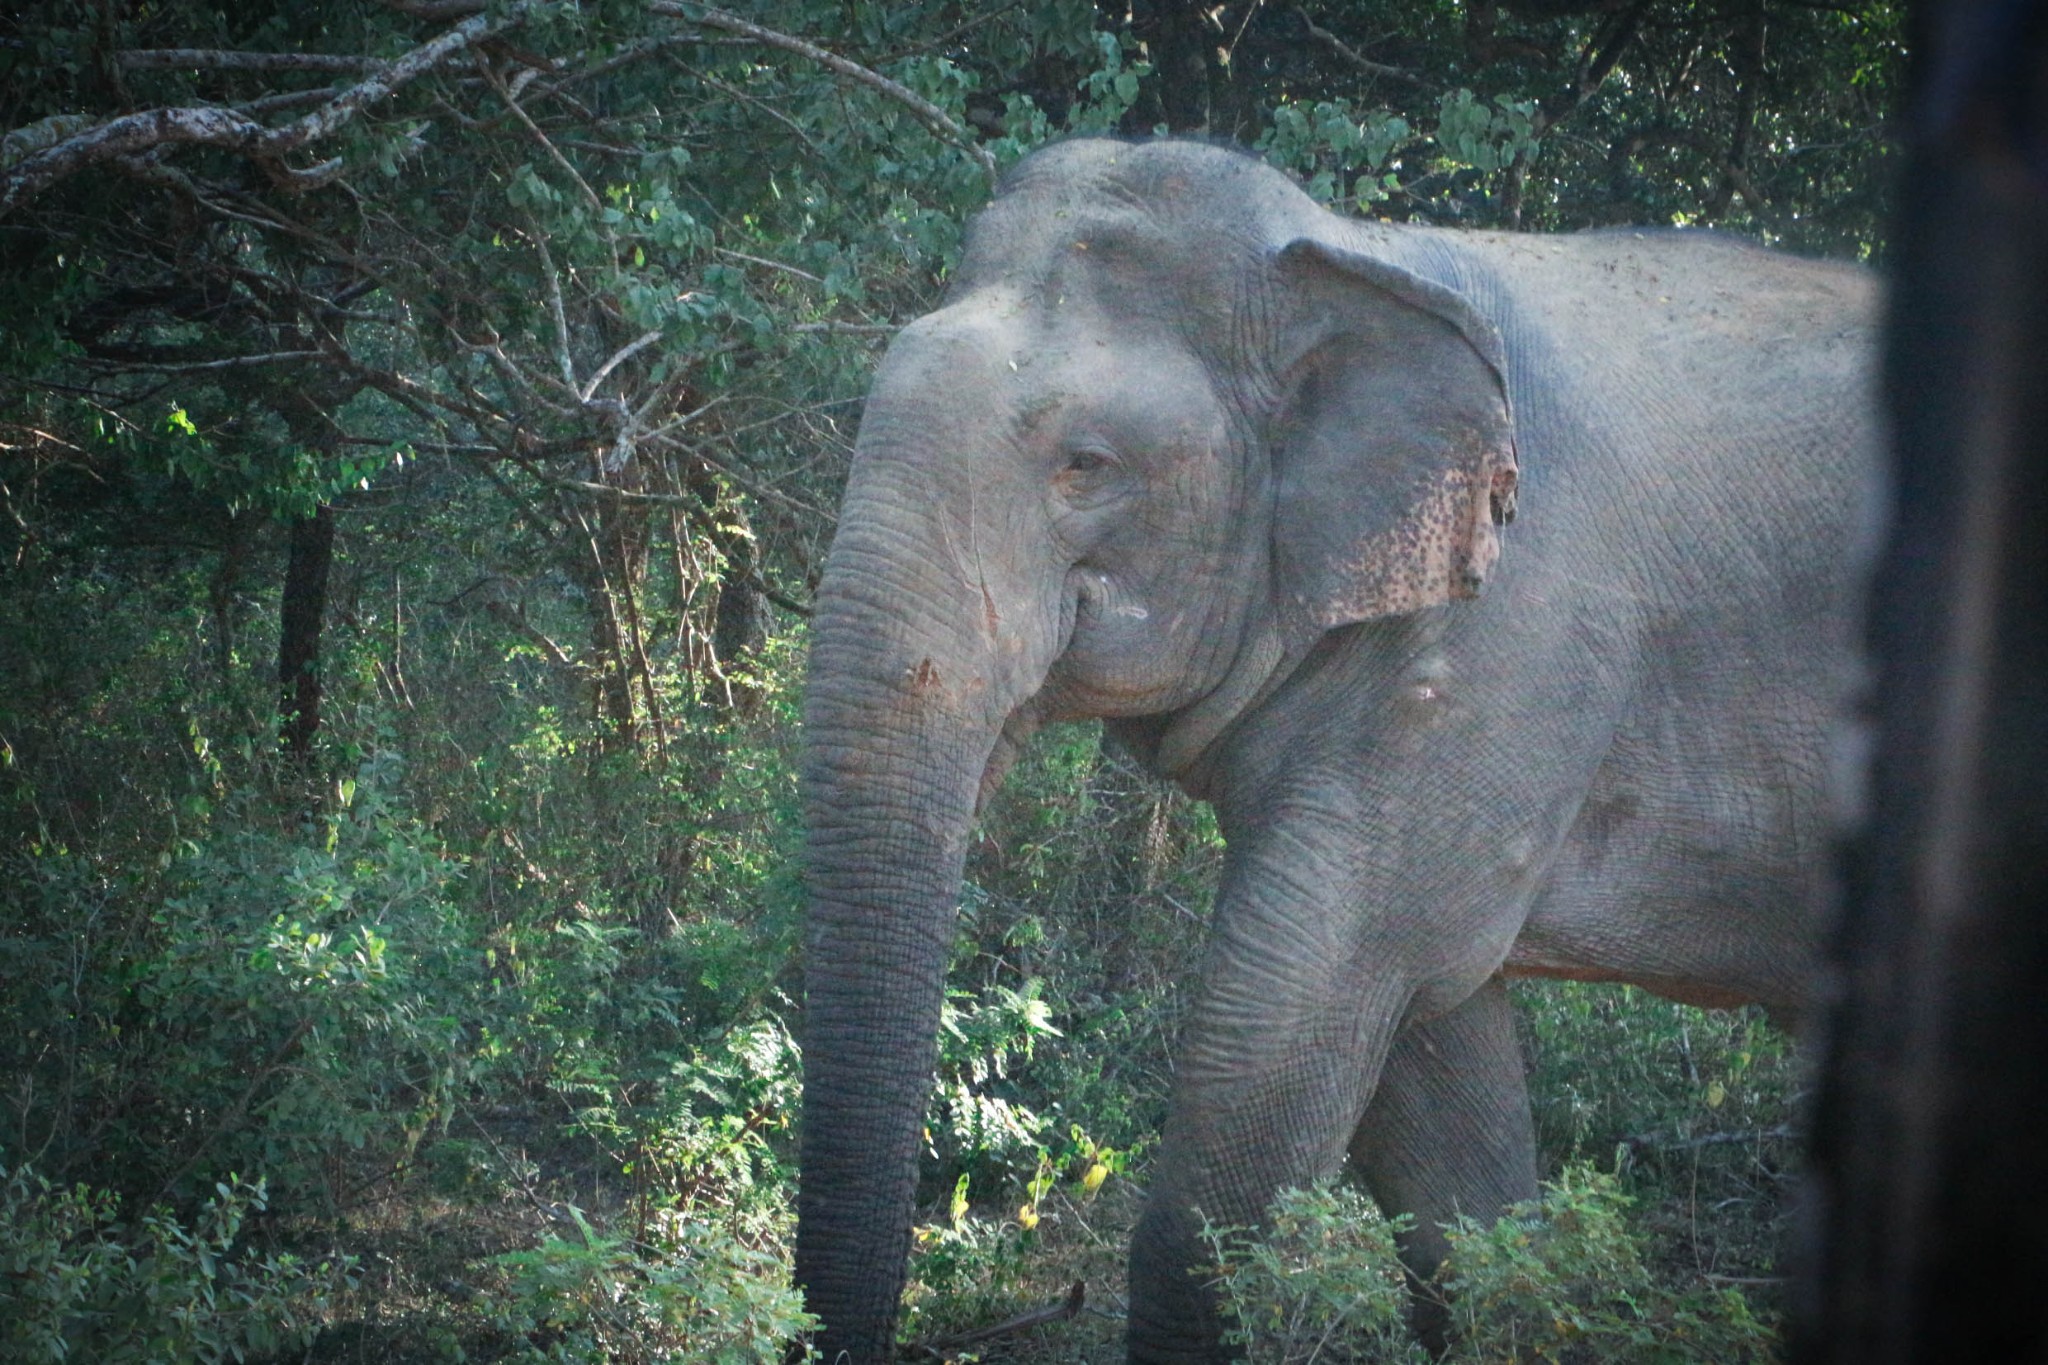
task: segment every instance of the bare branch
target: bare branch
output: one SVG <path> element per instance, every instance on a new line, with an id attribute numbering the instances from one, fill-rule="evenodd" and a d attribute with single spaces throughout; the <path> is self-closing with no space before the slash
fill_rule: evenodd
<path id="1" fill-rule="evenodd" d="M 742 491 L 764 502 L 773 501 L 813 518 L 818 518 L 821 524 L 829 526 L 835 522 L 836 514 L 829 509 L 821 507 L 743 474 L 729 463 L 714 456 L 704 449 L 692 449 L 691 455 L 721 474 Z"/>
<path id="2" fill-rule="evenodd" d="M 236 70 L 269 72 L 290 71 L 346 72 L 372 70 L 380 64 L 369 57 L 338 54 L 297 53 L 270 53 L 200 49 L 140 49 L 116 53 L 116 64 L 125 70 L 186 69 Z"/>
<path id="3" fill-rule="evenodd" d="M 1085 1306 L 1085 1287 L 1082 1281 L 1076 1281 L 1062 1300 L 1048 1306 L 1025 1312 L 996 1325 L 958 1333 L 920 1344 L 917 1349 L 930 1359 L 948 1359 L 962 1347 L 1026 1331 L 1050 1323 L 1070 1320 L 1079 1315 Z"/>
<path id="4" fill-rule="evenodd" d="M 479 14 L 397 59 L 377 65 L 371 77 L 341 92 L 318 109 L 280 128 L 270 129 L 243 114 L 226 109 L 199 107 L 158 109 L 117 118 L 86 129 L 31 154 L 0 171 L 0 218 L 56 182 L 93 163 L 161 146 L 198 143 L 224 147 L 278 167 L 271 173 L 302 188 L 330 179 L 340 166 L 333 160 L 308 173 L 283 169 L 280 158 L 336 131 L 360 112 L 479 40 L 523 22 L 536 0 L 524 0 L 499 19 Z"/>
<path id="5" fill-rule="evenodd" d="M 456 342 L 466 350 L 484 357 L 512 393 L 543 407 L 556 417 L 571 420 L 577 418 L 578 410 L 565 404 L 554 402 L 547 396 L 548 392 L 566 392 L 569 399 L 576 400 L 576 389 L 547 374 L 529 374 L 506 354 L 499 339 L 495 337 L 486 342 L 474 342 L 451 332 Z"/>
<path id="6" fill-rule="evenodd" d="M 715 7 L 678 3 L 674 0 L 655 0 L 649 7 L 654 13 L 692 21 L 796 54 L 864 85 L 903 105 L 936 135 L 968 152 L 981 166 L 992 191 L 999 177 L 993 156 L 945 112 L 900 83 L 805 40 L 754 24 Z"/>
<path id="7" fill-rule="evenodd" d="M 691 495 L 639 492 L 597 482 L 566 478 L 547 478 L 542 481 L 556 489 L 576 492 L 598 497 L 629 502 L 701 509 L 701 500 Z"/>
<path id="8" fill-rule="evenodd" d="M 155 362 L 139 360 L 109 360 L 100 362 L 113 369 L 165 373 L 182 373 L 239 368 L 323 358 L 325 352 L 314 350 L 300 350 L 236 356 L 206 361 L 182 362 Z"/>
<path id="9" fill-rule="evenodd" d="M 327 86 L 294 91 L 285 91 L 263 96 L 231 106 L 236 112 L 256 117 L 325 102 L 335 95 L 335 87 Z"/>
<path id="10" fill-rule="evenodd" d="M 813 333 L 867 335 L 891 335 L 902 329 L 898 324 L 824 321 L 819 322 L 791 324 L 785 329 L 795 333 Z"/>
<path id="11" fill-rule="evenodd" d="M 598 386 L 614 369 L 635 354 L 660 339 L 661 333 L 657 330 L 649 330 L 615 353 L 596 371 L 586 383 L 579 395 L 585 403 L 590 401 Z"/>
<path id="12" fill-rule="evenodd" d="M 592 209 L 602 213 L 603 203 L 582 176 L 518 103 L 514 91 L 508 88 L 494 68 L 478 54 L 476 66 L 507 108 L 556 163 L 575 183 Z"/>
<path id="13" fill-rule="evenodd" d="M 1316 25 L 1304 10 L 1296 10 L 1310 36 L 1322 43 L 1359 70 L 1369 75 L 1401 82 L 1427 90 L 1435 89 L 1428 82 L 1407 69 L 1372 61 L 1358 52 L 1333 33 Z"/>
<path id="14" fill-rule="evenodd" d="M 576 493 L 615 501 L 673 507 L 690 512 L 690 521 L 706 530 L 716 542 L 725 539 L 707 517 L 704 499 L 696 495 L 638 492 L 607 484 L 575 479 L 539 476 L 542 483 L 561 492 Z M 813 613 L 810 605 L 777 590 L 756 572 L 748 575 L 747 582 L 773 604 L 801 618 L 809 619 Z M 1005 1331 L 1035 1324 L 1020 1321 L 1005 1326 Z M 1038 1321 L 1051 1321 L 1057 1318 L 1049 1316 Z M 722 544 L 721 549 L 730 550 Z"/>
<path id="15" fill-rule="evenodd" d="M 480 404 L 437 391 L 396 371 L 371 368 L 341 347 L 328 352 L 329 357 L 350 373 L 405 407 L 430 425 L 440 425 L 436 412 L 455 414 L 467 420 L 480 432 L 514 425 L 511 419 Z"/>
<path id="16" fill-rule="evenodd" d="M 232 148 L 253 156 L 259 154 L 267 129 L 237 112 L 215 108 L 157 109 L 125 116 L 92 127 L 20 160 L 0 174 L 0 215 L 88 164 L 113 157 L 127 156 L 152 147 L 188 143 L 204 143 Z"/>
<path id="17" fill-rule="evenodd" d="M 708 412 L 728 402 L 731 394 L 722 394 L 708 400 L 690 411 L 672 418 L 653 430 L 642 431 L 642 442 L 664 442 Z M 634 424 L 642 428 L 658 403 L 669 396 L 663 387 L 649 397 L 633 415 Z"/>
<path id="18" fill-rule="evenodd" d="M 534 645 L 555 665 L 583 676 L 591 676 L 595 670 L 575 659 L 528 620 L 523 609 L 517 610 L 502 601 L 491 599 L 484 602 L 484 609 L 490 616 Z"/>
<path id="19" fill-rule="evenodd" d="M 829 161 L 829 156 L 801 125 L 771 104 L 702 71 L 689 63 L 676 59 L 675 64 L 690 74 L 692 78 L 707 86 L 742 102 L 782 124 L 820 161 Z"/>
<path id="20" fill-rule="evenodd" d="M 1537 134 L 1542 135 L 1583 108 L 1603 85 L 1636 35 L 1653 0 L 1634 0 L 1633 4 L 1589 44 L 1582 54 L 1579 71 L 1572 90 L 1562 108 L 1539 107 Z"/>
<path id="21" fill-rule="evenodd" d="M 536 234 L 533 239 L 541 262 L 556 339 L 556 357 L 564 386 L 572 393 L 579 396 L 564 302 L 555 265 L 543 235 Z"/>
<path id="22" fill-rule="evenodd" d="M 822 284 L 823 282 L 818 276 L 793 265 L 723 247 L 714 247 L 716 254 L 777 270 L 803 279 L 812 283 Z"/>
<path id="23" fill-rule="evenodd" d="M 1717 1132 L 1689 1138 L 1665 1137 L 1658 1134 L 1633 1135 L 1622 1139 L 1627 1146 L 1638 1151 L 1646 1149 L 1665 1152 L 1692 1150 L 1721 1145 L 1758 1143 L 1787 1140 L 1796 1136 L 1796 1131 L 1787 1124 L 1767 1128 Z"/>
<path id="24" fill-rule="evenodd" d="M 810 605 L 777 590 L 757 573 L 749 580 L 768 601 L 787 612 L 807 620 L 812 617 L 813 611 Z"/>
<path id="25" fill-rule="evenodd" d="M 383 67 L 370 78 L 346 90 L 327 105 L 269 136 L 275 151 L 293 150 L 306 142 L 329 135 L 365 107 L 389 97 L 395 91 L 481 39 L 522 24 L 537 0 L 520 0 L 499 20 L 480 13 Z"/>

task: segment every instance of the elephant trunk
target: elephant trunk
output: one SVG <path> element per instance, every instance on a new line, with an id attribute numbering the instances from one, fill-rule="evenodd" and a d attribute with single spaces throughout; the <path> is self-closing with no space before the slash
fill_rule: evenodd
<path id="1" fill-rule="evenodd" d="M 821 1358 L 859 1363 L 889 1359 L 909 1248 L 920 1144 L 967 840 L 979 789 L 1006 718 L 1041 680 L 1051 648 L 998 647 L 992 589 L 946 551 L 962 537 L 931 524 L 947 515 L 926 479 L 896 477 L 858 460 L 813 625 L 803 770 L 808 894 L 804 1090 L 796 1273 L 810 1309 L 822 1319 Z"/>

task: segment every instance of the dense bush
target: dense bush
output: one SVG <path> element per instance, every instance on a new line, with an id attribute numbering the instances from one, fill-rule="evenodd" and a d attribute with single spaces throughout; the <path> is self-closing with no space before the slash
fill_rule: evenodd
<path id="1" fill-rule="evenodd" d="M 631 1240 L 596 1233 L 580 1211 L 570 1208 L 576 1240 L 549 1237 L 535 1250 L 507 1253 L 496 1260 L 506 1280 L 494 1317 L 527 1344 L 512 1359 L 604 1365 L 666 1362 L 735 1365 L 781 1359 L 787 1345 L 813 1326 L 776 1253 L 751 1245 L 722 1224 L 673 1210 L 657 1215 Z"/>
<path id="2" fill-rule="evenodd" d="M 1536 1361 L 1582 1365 L 1699 1360 L 1719 1362 L 1767 1361 L 1776 1354 L 1772 1330 L 1754 1315 L 1738 1288 L 1674 1289 L 1657 1281 L 1648 1269 L 1642 1237 L 1625 1216 L 1631 1201 L 1612 1177 L 1580 1165 L 1568 1169 L 1540 1200 L 1516 1207 L 1491 1226 L 1464 1221 L 1450 1231 L 1451 1252 L 1427 1292 L 1446 1296 L 1451 1312 L 1446 1362 Z M 1431 1358 L 1406 1330 L 1407 1295 L 1390 1225 L 1357 1192 L 1342 1188 L 1285 1192 L 1276 1203 L 1269 1235 L 1245 1241 L 1213 1226 L 1204 1231 L 1218 1258 L 1216 1283 L 1237 1325 L 1230 1335 L 1253 1365 L 1306 1365 L 1310 1362 L 1368 1359 L 1423 1365 Z"/>
<path id="3" fill-rule="evenodd" d="M 332 1292 L 353 1273 L 347 1261 L 305 1265 L 289 1254 L 261 1256 L 238 1244 L 247 1217 L 266 1208 L 264 1185 L 233 1178 L 217 1185 L 188 1224 L 159 1209 L 136 1219 L 123 1217 L 119 1196 L 83 1185 L 62 1191 L 29 1169 L 0 1170 L 0 1358 L 23 1365 L 78 1361 L 141 1365 L 167 1361 L 227 1362 L 306 1346 L 318 1331 Z"/>

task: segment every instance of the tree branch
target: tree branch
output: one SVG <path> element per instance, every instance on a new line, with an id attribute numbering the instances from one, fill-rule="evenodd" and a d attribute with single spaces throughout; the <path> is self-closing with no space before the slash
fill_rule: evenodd
<path id="1" fill-rule="evenodd" d="M 322 358 L 325 353 L 317 350 L 298 350 L 236 356 L 206 361 L 180 362 L 157 362 L 142 360 L 103 359 L 97 362 L 116 369 L 167 373 L 181 373 L 238 368 Z"/>
<path id="2" fill-rule="evenodd" d="M 793 265 L 724 247 L 713 247 L 716 254 L 762 266 L 783 272 L 815 284 L 824 283 L 818 276 Z"/>
<path id="3" fill-rule="evenodd" d="M 93 163 L 162 146 L 199 143 L 224 147 L 255 159 L 284 183 L 302 188 L 324 182 L 340 169 L 338 159 L 306 172 L 283 167 L 282 157 L 336 131 L 365 108 L 384 99 L 475 42 L 523 22 L 536 0 L 522 0 L 500 18 L 479 14 L 395 60 L 377 65 L 370 77 L 342 91 L 318 109 L 275 130 L 231 110 L 201 107 L 158 109 L 117 118 L 88 128 L 27 156 L 0 171 L 0 218 L 58 181 Z"/>
<path id="4" fill-rule="evenodd" d="M 267 129 L 239 113 L 219 108 L 180 108 L 154 110 L 117 118 L 95 126 L 27 156 L 0 173 L 0 217 L 59 180 L 96 161 L 130 155 L 153 147 L 186 143 L 207 143 L 258 156 Z"/>
<path id="5" fill-rule="evenodd" d="M 585 403 L 590 402 L 599 384 L 617 367 L 636 353 L 660 339 L 661 333 L 657 330 L 649 330 L 616 352 L 594 373 L 581 390 L 579 395 Z"/>
<path id="6" fill-rule="evenodd" d="M 425 74 L 444 61 L 482 39 L 522 24 L 538 0 L 520 0 L 499 19 L 479 13 L 433 40 L 388 63 L 368 79 L 348 89 L 324 107 L 270 135 L 269 141 L 276 151 L 292 150 L 311 140 L 329 135 L 365 107 L 389 97 L 400 87 Z"/>
<path id="7" fill-rule="evenodd" d="M 1333 33 L 1316 25 L 1305 11 L 1297 9 L 1296 13 L 1311 37 L 1322 43 L 1359 70 L 1369 75 L 1399 81 L 1426 90 L 1436 89 L 1430 83 L 1405 68 L 1379 63 L 1366 58 Z"/>
<path id="8" fill-rule="evenodd" d="M 1713 1146 L 1787 1140 L 1797 1136 L 1796 1130 L 1787 1124 L 1767 1128 L 1716 1132 L 1690 1138 L 1664 1137 L 1655 1133 L 1625 1137 L 1622 1142 L 1635 1151 L 1650 1150 L 1665 1152 L 1696 1150 Z"/>
<path id="9" fill-rule="evenodd" d="M 379 0 L 384 6 L 412 17 L 433 22 L 479 14 L 486 10 L 486 0 Z"/>
<path id="10" fill-rule="evenodd" d="M 690 64 L 676 59 L 676 64 L 700 82 L 746 104 L 782 124 L 820 161 L 829 161 L 830 157 L 800 124 L 768 102 L 760 100 L 738 88 L 709 75 Z"/>
<path id="11" fill-rule="evenodd" d="M 336 54 L 296 53 L 271 53 L 200 49 L 139 49 L 116 53 L 116 65 L 125 70 L 196 69 L 256 71 L 262 72 L 293 71 L 344 72 L 373 70 L 380 64 L 373 58 Z"/>
<path id="12" fill-rule="evenodd" d="M 542 267 L 556 340 L 556 357 L 563 385 L 571 395 L 579 396 L 565 307 L 556 267 L 543 234 L 536 233 L 533 239 Z"/>
<path id="13" fill-rule="evenodd" d="M 592 676 L 594 672 L 589 666 L 571 657 L 565 650 L 529 621 L 522 610 L 516 610 L 502 601 L 491 599 L 484 602 L 484 609 L 491 617 L 537 647 L 555 665 L 585 678 Z"/>
<path id="14" fill-rule="evenodd" d="M 884 323 L 860 323 L 829 321 L 791 324 L 783 329 L 795 333 L 814 333 L 868 335 L 892 335 L 901 330 L 900 325 Z"/>
<path id="15" fill-rule="evenodd" d="M 900 83 L 805 40 L 754 24 L 714 7 L 679 3 L 675 0 L 653 0 L 651 12 L 698 23 L 793 53 L 879 92 L 910 110 L 932 133 L 968 152 L 981 166 L 992 191 L 999 175 L 992 155 L 945 112 Z"/>
<path id="16" fill-rule="evenodd" d="M 476 66 L 487 82 L 517 120 L 576 185 L 591 208 L 601 214 L 604 206 L 589 184 L 519 104 L 513 91 L 504 82 L 497 71 L 477 53 Z"/>
<path id="17" fill-rule="evenodd" d="M 1586 105 L 1612 72 L 1636 34 L 1654 0 L 1636 0 L 1627 10 L 1618 16 L 1604 34 L 1597 36 L 1582 55 L 1579 72 L 1566 107 L 1554 113 L 1539 104 L 1540 125 L 1536 130 L 1539 136 L 1569 118 Z"/>
<path id="18" fill-rule="evenodd" d="M 1062 1300 L 1048 1306 L 1025 1312 L 996 1325 L 954 1334 L 920 1344 L 915 1348 L 931 1359 L 949 1359 L 962 1347 L 1018 1333 L 1051 1323 L 1070 1320 L 1079 1315 L 1085 1306 L 1085 1285 L 1076 1280 Z"/>

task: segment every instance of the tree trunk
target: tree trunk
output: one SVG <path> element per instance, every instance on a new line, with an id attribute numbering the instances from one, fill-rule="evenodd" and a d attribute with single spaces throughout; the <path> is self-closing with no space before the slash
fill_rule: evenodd
<path id="1" fill-rule="evenodd" d="M 227 685 L 232 674 L 236 640 L 235 597 L 260 518 L 246 512 L 230 511 L 225 518 L 220 559 L 209 581 L 209 606 L 213 622 L 216 667 L 223 686 Z"/>
<path id="2" fill-rule="evenodd" d="M 283 739 L 290 757 L 302 764 L 309 760 L 319 726 L 322 695 L 320 656 L 335 528 L 333 509 L 323 503 L 312 517 L 291 524 L 288 557 L 281 609 L 279 660 L 280 706 Z"/>
<path id="3" fill-rule="evenodd" d="M 1162 122 L 1174 133 L 1231 131 L 1217 126 L 1216 87 L 1228 78 L 1215 57 L 1224 37 L 1209 15 L 1212 6 L 1188 0 L 1136 0 L 1131 9 L 1133 33 L 1145 43 L 1158 73 L 1150 88 L 1157 115 L 1146 120 L 1148 124 Z"/>
<path id="4" fill-rule="evenodd" d="M 644 575 L 648 517 L 644 505 L 607 502 L 587 511 L 573 504 L 569 511 L 582 535 L 568 542 L 570 576 L 583 591 L 590 615 L 592 644 L 598 665 L 594 680 L 594 700 L 602 747 L 608 751 L 634 749 L 640 738 L 639 715 L 634 696 L 635 679 L 644 675 L 636 625 L 637 594 Z M 654 701 L 651 682 L 646 690 L 650 703 Z"/>
<path id="5" fill-rule="evenodd" d="M 1844 916 L 1832 954 L 1841 994 L 1829 1014 L 1812 1142 L 1806 1277 L 1796 1309 L 1795 1359 L 1806 1362 L 2013 1361 L 2048 1359 L 2048 1316 L 2033 1294 L 2048 1278 L 2048 756 L 2048 541 L 2038 526 L 2036 485 L 2048 467 L 2048 162 L 2048 105 L 2041 101 L 2048 37 L 2041 7 L 1969 0 L 1919 11 L 1919 120 L 1903 197 L 1888 355 L 1895 519 L 1873 593 L 1870 632 L 1877 682 L 1870 818 L 1847 849 Z"/>

